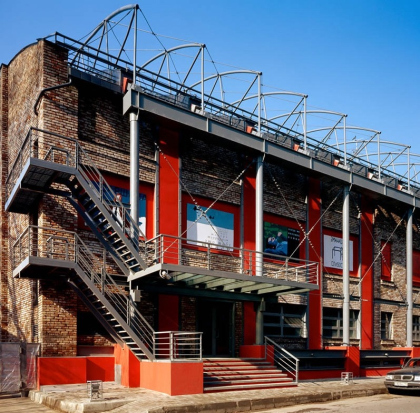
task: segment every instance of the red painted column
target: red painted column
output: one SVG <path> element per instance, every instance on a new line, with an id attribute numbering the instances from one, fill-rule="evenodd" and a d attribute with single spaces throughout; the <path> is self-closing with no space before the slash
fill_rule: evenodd
<path id="1" fill-rule="evenodd" d="M 316 261 L 320 263 L 319 272 L 319 290 L 309 291 L 308 302 L 309 318 L 307 324 L 309 332 L 308 337 L 308 345 L 309 349 L 322 349 L 322 296 L 321 287 L 322 269 L 321 250 L 322 252 L 321 227 L 322 224 L 320 220 L 321 214 L 321 188 L 319 180 L 313 178 L 309 178 L 308 201 L 308 227 L 311 232 L 309 236 L 312 245 L 309 246 L 309 254 L 308 259 L 312 261 Z"/>
<path id="2" fill-rule="evenodd" d="M 373 312 L 373 299 L 374 291 L 373 268 L 372 264 L 374 251 L 373 250 L 373 241 L 372 237 L 373 231 L 373 211 L 370 199 L 363 195 L 361 202 L 361 227 L 360 231 L 361 243 L 361 325 L 361 349 L 373 349 L 374 325 L 373 321 L 374 317 Z"/>
<path id="3" fill-rule="evenodd" d="M 176 237 L 179 235 L 179 221 L 180 185 L 179 178 L 180 174 L 179 161 L 179 136 L 178 132 L 161 128 L 159 135 L 159 146 L 160 150 L 159 155 L 159 233 L 169 235 Z M 171 254 L 172 257 L 177 254 Z"/>
<path id="4" fill-rule="evenodd" d="M 243 179 L 243 244 L 244 242 L 243 248 L 246 250 L 254 251 L 256 246 L 255 233 L 255 199 L 256 179 L 254 166 L 250 166 L 244 174 Z M 256 330 L 256 314 L 253 302 L 244 302 L 244 336 L 243 345 L 251 345 L 255 344 Z M 244 270 L 252 269 L 255 264 L 252 258 L 245 254 L 246 259 L 244 265 Z"/>
<path id="5" fill-rule="evenodd" d="M 159 159 L 159 233 L 179 237 L 180 195 L 180 185 L 179 178 L 180 174 L 179 161 L 179 132 L 167 129 L 161 127 L 159 131 L 159 149 L 160 147 Z M 178 314 L 179 310 L 179 296 L 159 295 L 159 331 L 179 330 Z M 178 250 L 179 244 L 174 238 L 164 237 L 164 243 L 161 247 L 164 252 L 163 261 L 166 263 L 178 264 Z"/>

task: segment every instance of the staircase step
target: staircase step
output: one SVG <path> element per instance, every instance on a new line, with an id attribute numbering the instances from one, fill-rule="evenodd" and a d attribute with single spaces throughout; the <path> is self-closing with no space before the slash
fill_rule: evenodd
<path id="1" fill-rule="evenodd" d="M 292 382 L 289 383 L 285 382 L 283 383 L 278 383 L 250 384 L 234 385 L 220 386 L 216 386 L 204 387 L 204 392 L 216 392 L 224 391 L 247 390 L 269 388 L 292 387 L 297 385 Z"/>
<path id="2" fill-rule="evenodd" d="M 278 377 L 282 376 L 283 377 L 287 375 L 279 370 L 272 369 L 274 370 L 255 371 L 249 372 L 235 372 L 229 371 L 218 373 L 219 372 L 210 373 L 204 372 L 204 377 L 210 379 L 218 377 L 220 378 L 241 377 L 254 377 L 271 376 Z"/>
<path id="3" fill-rule="evenodd" d="M 293 380 L 287 377 L 282 377 L 284 378 L 259 378 L 254 380 L 244 379 L 230 380 L 216 381 L 218 380 L 210 381 L 204 381 L 204 385 L 207 386 L 224 386 L 236 384 L 259 384 L 270 383 L 272 384 L 277 383 L 281 384 L 286 382 L 290 382 Z"/>
<path id="4" fill-rule="evenodd" d="M 265 359 L 257 358 L 242 359 L 238 358 L 234 359 L 221 358 L 219 359 L 203 359 L 203 368 L 204 392 L 214 392 L 244 390 L 271 388 L 277 388 L 291 386 L 296 386 L 291 377 L 287 374 L 278 369 L 271 363 Z"/>
<path id="5" fill-rule="evenodd" d="M 86 211 L 88 215 L 91 215 L 91 212 L 95 210 L 98 210 L 98 208 L 96 204 L 92 204 L 94 205 L 88 209 L 86 207 Z"/>
<path id="6" fill-rule="evenodd" d="M 225 362 L 221 363 L 217 362 L 203 362 L 203 364 L 204 368 L 209 367 L 214 367 L 218 366 L 219 367 L 230 366 L 234 367 L 239 366 L 237 367 L 253 365 L 254 366 L 260 365 L 261 366 L 267 365 L 271 365 L 271 363 L 266 361 L 251 362 L 247 361 L 237 362 L 239 361 L 235 361 L 233 362 Z"/>
<path id="7" fill-rule="evenodd" d="M 247 371 L 262 370 L 266 370 L 273 369 L 273 366 L 269 364 L 270 365 L 258 366 L 249 365 L 239 366 L 224 366 L 206 367 L 205 370 L 207 372 L 228 371 Z"/>

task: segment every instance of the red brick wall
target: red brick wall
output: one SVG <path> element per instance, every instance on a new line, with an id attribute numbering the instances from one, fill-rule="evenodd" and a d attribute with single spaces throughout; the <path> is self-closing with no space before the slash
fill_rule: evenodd
<path id="1" fill-rule="evenodd" d="M 7 140 L 8 132 L 8 67 L 3 65 L 0 68 L 0 148 L 1 154 L 0 163 L 0 185 L 2 189 L 0 192 L 0 277 L 0 340 L 7 340 L 8 301 L 8 223 L 7 216 L 4 209 L 5 199 L 5 192 L 4 190 L 7 177 L 8 165 L 8 138 Z"/>

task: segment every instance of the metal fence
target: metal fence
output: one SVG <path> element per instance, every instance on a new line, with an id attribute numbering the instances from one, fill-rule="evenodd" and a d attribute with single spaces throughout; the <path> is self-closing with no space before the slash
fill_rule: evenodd
<path id="1" fill-rule="evenodd" d="M 0 342 L 0 395 L 5 394 L 13 394 L 25 391 L 36 387 L 36 361 L 40 346 L 39 344 L 19 342 Z"/>

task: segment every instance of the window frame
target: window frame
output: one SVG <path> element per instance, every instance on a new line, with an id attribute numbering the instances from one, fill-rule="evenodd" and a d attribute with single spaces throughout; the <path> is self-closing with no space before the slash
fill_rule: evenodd
<path id="1" fill-rule="evenodd" d="M 339 339 L 343 338 L 343 312 L 341 308 L 324 307 L 322 316 L 323 326 L 322 336 L 326 339 Z M 349 332 L 350 339 L 360 340 L 360 310 L 350 309 L 350 327 L 349 325 L 350 334 Z M 327 323 L 324 321 L 333 321 L 330 326 L 326 326 Z M 327 334 L 325 333 L 331 331 L 331 334 Z M 327 311 L 330 314 L 326 314 Z"/>
<path id="2" fill-rule="evenodd" d="M 412 327 L 413 327 L 412 335 L 413 341 L 420 341 L 420 316 L 418 315 L 413 315 Z"/>
<path id="3" fill-rule="evenodd" d="M 385 281 L 392 281 L 392 244 L 391 242 L 382 240 L 381 243 L 381 279 Z"/>
<path id="4" fill-rule="evenodd" d="M 393 313 L 389 312 L 381 312 L 381 340 L 393 340 Z"/>
<path id="5" fill-rule="evenodd" d="M 280 305 L 278 311 L 270 310 L 263 313 L 264 320 L 263 321 L 264 335 L 271 337 L 298 338 L 307 338 L 306 310 L 301 306 L 285 305 Z M 267 328 L 279 330 L 279 334 L 274 334 L 266 333 Z M 299 332 L 296 334 L 285 334 L 285 329 L 293 329 Z M 299 320 L 298 326 L 287 322 L 287 319 Z M 273 321 L 270 322 L 266 320 L 269 317 L 274 320 L 277 318 L 279 322 Z M 294 308 L 296 311 L 292 312 Z"/>

